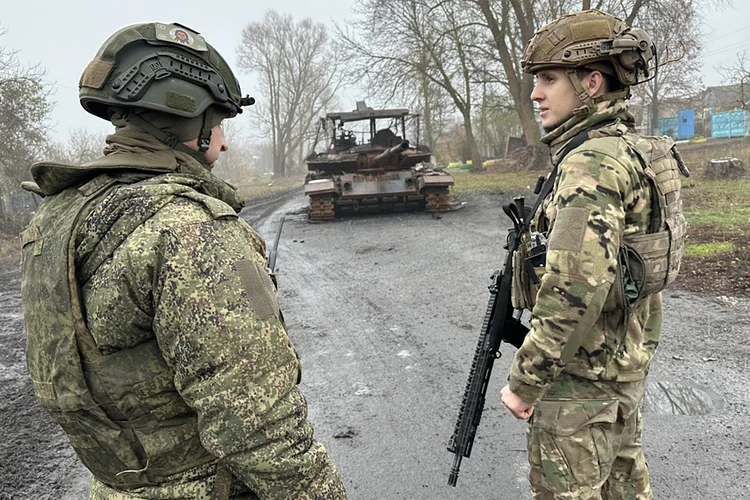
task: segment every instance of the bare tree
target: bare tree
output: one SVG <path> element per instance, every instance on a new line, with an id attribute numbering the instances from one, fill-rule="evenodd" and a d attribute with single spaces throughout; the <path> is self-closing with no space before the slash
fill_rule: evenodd
<path id="1" fill-rule="evenodd" d="M 347 28 L 336 26 L 337 52 L 345 58 L 354 79 L 362 86 L 366 86 L 368 99 L 373 96 L 385 106 L 408 107 L 412 112 L 422 115 L 420 141 L 434 151 L 438 140 L 448 128 L 454 126 L 453 100 L 443 87 L 428 76 L 430 58 L 424 47 L 425 41 L 413 36 L 406 23 L 413 24 L 426 21 L 423 17 L 405 19 L 399 11 L 404 2 L 393 2 L 382 5 L 378 2 L 366 2 L 357 7 L 360 19 L 349 22 Z M 431 33 L 427 27 L 418 32 Z M 393 57 L 404 59 L 407 63 Z"/>
<path id="2" fill-rule="evenodd" d="M 727 67 L 720 66 L 716 69 L 721 75 L 725 84 L 731 86 L 730 94 L 735 106 L 742 109 L 750 110 L 750 57 L 747 51 L 741 51 L 737 53 L 737 60 L 734 65 Z"/>
<path id="3" fill-rule="evenodd" d="M 233 184 L 237 184 L 249 181 L 252 175 L 252 170 L 254 166 L 255 149 L 252 145 L 249 138 L 242 133 L 242 129 L 233 120 L 223 120 L 222 125 L 227 142 L 228 148 L 220 157 L 212 171 L 217 176 Z"/>
<path id="4" fill-rule="evenodd" d="M 659 134 L 658 125 L 661 105 L 666 99 L 691 96 L 697 92 L 702 83 L 700 76 L 701 64 L 700 58 L 701 44 L 701 36 L 697 13 L 694 4 L 689 0 L 675 0 L 668 4 L 660 5 L 660 12 L 653 13 L 649 11 L 639 19 L 639 25 L 652 34 L 657 50 L 651 77 L 645 84 L 633 87 L 634 96 L 645 104 L 649 112 L 650 133 Z M 679 26 L 679 31 L 673 28 Z"/>
<path id="5" fill-rule="evenodd" d="M 70 132 L 68 141 L 64 143 L 54 142 L 49 142 L 45 148 L 45 159 L 75 165 L 81 165 L 100 157 L 103 156 L 103 152 L 106 134 L 91 132 L 86 129 L 77 129 Z"/>
<path id="6" fill-rule="evenodd" d="M 50 99 L 50 90 L 43 82 L 44 71 L 38 66 L 24 66 L 18 58 L 18 52 L 0 45 L 0 139 L 0 195 L 19 191 L 21 181 L 29 179 L 28 167 L 36 160 L 43 146 L 46 142 L 49 129 L 49 115 L 52 109 L 52 103 Z M 0 28 L 0 36 L 6 33 L 6 29 Z"/>
<path id="7" fill-rule="evenodd" d="M 518 136 L 521 132 L 520 121 L 509 96 L 501 94 L 490 94 L 483 98 L 482 112 L 480 116 L 480 129 L 482 136 L 482 144 L 486 151 L 483 156 L 496 158 L 505 156 L 510 136 Z"/>
<path id="8" fill-rule="evenodd" d="M 438 0 L 365 0 L 360 6 L 358 19 L 349 24 L 349 31 L 339 30 L 338 38 L 348 54 L 356 75 L 369 80 L 382 89 L 380 94 L 401 95 L 408 90 L 422 104 L 417 108 L 424 116 L 425 132 L 429 143 L 435 140 L 436 111 L 440 106 L 442 96 L 448 96 L 462 118 L 467 144 L 467 153 L 474 164 L 481 164 L 481 156 L 474 136 L 473 114 L 478 83 L 475 77 L 474 48 L 479 35 L 473 27 L 473 20 L 461 2 Z"/>
<path id="9" fill-rule="evenodd" d="M 263 132 L 270 137 L 274 149 L 273 162 L 274 175 L 286 176 L 287 166 L 303 146 L 317 119 L 330 104 L 341 81 L 338 74 L 338 65 L 329 48 L 328 37 L 325 26 L 307 19 L 295 23 L 291 16 L 268 11 L 261 22 L 248 24 L 242 34 L 242 42 L 238 50 L 238 66 L 258 76 L 264 98 L 258 98 L 257 111 L 254 116 Z"/>
<path id="10" fill-rule="evenodd" d="M 513 99 L 515 109 L 519 117 L 527 144 L 532 145 L 538 143 L 540 137 L 539 128 L 535 120 L 533 104 L 529 98 L 533 85 L 531 76 L 523 73 L 520 64 L 520 56 L 526 41 L 532 37 L 537 23 L 535 17 L 533 0 L 504 0 L 492 3 L 488 0 L 475 0 L 480 11 L 492 36 L 492 41 L 497 51 L 497 57 L 502 66 L 506 86 Z"/>
<path id="11" fill-rule="evenodd" d="M 272 175 L 273 155 L 274 150 L 273 145 L 270 141 L 266 140 L 264 141 L 254 142 L 252 146 L 255 153 L 252 157 L 253 163 L 253 171 L 256 175 L 261 176 Z"/>
<path id="12" fill-rule="evenodd" d="M 527 144 L 532 145 L 538 143 L 540 132 L 534 116 L 533 105 L 529 98 L 534 85 L 531 76 L 523 73 L 520 64 L 520 57 L 527 42 L 541 26 L 568 12 L 596 8 L 610 13 L 621 18 L 629 25 L 652 26 L 657 30 L 654 34 L 670 45 L 670 54 L 674 54 L 678 39 L 682 38 L 688 47 L 685 60 L 662 72 L 662 78 L 653 81 L 655 95 L 660 96 L 659 92 L 670 94 L 690 87 L 690 83 L 695 81 L 695 68 L 700 47 L 696 13 L 702 8 L 723 6 L 729 4 L 728 0 L 606 0 L 514 0 L 469 0 L 480 12 L 496 52 L 494 56 L 502 65 L 505 84 L 510 94 L 523 129 Z M 678 31 L 673 26 L 681 26 Z"/>
<path id="13" fill-rule="evenodd" d="M 539 127 L 535 119 L 533 104 L 529 97 L 533 88 L 533 77 L 522 72 L 521 55 L 527 43 L 533 36 L 537 29 L 566 13 L 580 9 L 592 8 L 591 0 L 471 0 L 479 10 L 491 35 L 492 44 L 496 50 L 495 56 L 502 66 L 504 77 L 504 83 L 511 97 L 522 127 L 527 144 L 531 145 L 538 144 L 540 137 Z M 645 0 L 623 1 L 613 1 L 597 0 L 593 7 L 616 9 L 621 16 L 624 11 L 628 18 L 635 16 Z"/>

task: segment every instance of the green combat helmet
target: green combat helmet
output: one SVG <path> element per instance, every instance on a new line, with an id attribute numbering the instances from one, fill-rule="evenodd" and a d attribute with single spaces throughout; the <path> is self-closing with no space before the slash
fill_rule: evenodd
<path id="1" fill-rule="evenodd" d="M 523 53 L 521 62 L 524 73 L 534 74 L 544 68 L 567 68 L 568 76 L 582 102 L 589 104 L 600 101 L 628 97 L 630 85 L 644 82 L 640 75 L 648 79 L 650 70 L 649 63 L 655 56 L 656 50 L 650 36 L 642 28 L 630 28 L 619 18 L 595 9 L 591 9 L 566 15 L 540 28 L 528 43 Z M 605 94 L 596 99 L 591 98 L 584 90 L 575 71 L 581 68 L 592 69 L 615 77 L 623 89 Z"/>
<path id="2" fill-rule="evenodd" d="M 211 128 L 224 117 L 231 118 L 242 112 L 242 107 L 252 105 L 255 99 L 242 96 L 239 83 L 225 60 L 198 32 L 179 24 L 146 23 L 128 26 L 116 32 L 106 40 L 84 71 L 79 82 L 79 99 L 85 111 L 109 121 L 115 113 L 119 115 L 171 147 L 182 149 L 179 139 L 159 129 L 129 110 L 136 108 L 156 111 L 188 119 L 203 117 L 199 140 L 200 151 L 205 151 L 209 145 Z"/>

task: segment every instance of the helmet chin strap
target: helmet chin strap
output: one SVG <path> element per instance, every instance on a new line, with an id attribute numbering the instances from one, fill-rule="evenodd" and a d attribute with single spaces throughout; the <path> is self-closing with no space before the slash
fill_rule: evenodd
<path id="1" fill-rule="evenodd" d="M 198 140 L 198 144 L 199 150 L 202 153 L 208 150 L 210 145 L 210 140 L 212 131 L 208 124 L 208 110 L 205 110 L 202 116 L 202 121 L 203 121 L 200 132 Z"/>
<path id="2" fill-rule="evenodd" d="M 576 70 L 577 69 L 570 68 L 566 70 L 568 78 L 573 86 L 575 92 L 577 96 L 582 103 L 587 106 L 593 105 L 595 102 L 593 97 L 584 89 L 581 81 Z"/>
<path id="3" fill-rule="evenodd" d="M 626 99 L 630 97 L 630 91 L 629 87 L 616 91 L 607 92 L 594 97 L 589 94 L 584 88 L 576 70 L 577 69 L 570 68 L 565 71 L 580 101 L 587 107 L 592 106 L 600 102 L 604 101 L 620 99 Z"/>

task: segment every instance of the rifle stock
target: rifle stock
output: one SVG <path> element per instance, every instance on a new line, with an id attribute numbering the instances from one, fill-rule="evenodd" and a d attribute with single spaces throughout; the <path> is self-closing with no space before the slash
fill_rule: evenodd
<path id="1" fill-rule="evenodd" d="M 504 205 L 503 209 L 513 222 L 514 227 L 510 230 L 504 247 L 507 251 L 503 267 L 492 275 L 492 281 L 489 287 L 490 297 L 462 401 L 454 432 L 448 446 L 448 450 L 455 455 L 448 482 L 452 487 L 456 485 L 462 458 L 469 458 L 485 404 L 486 394 L 495 360 L 501 357 L 500 346 L 503 340 L 519 348 L 528 330 L 515 316 L 511 301 L 511 294 L 513 254 L 518 247 L 521 234 L 527 229 L 524 221 L 525 211 L 522 198 L 515 198 L 514 203 Z"/>

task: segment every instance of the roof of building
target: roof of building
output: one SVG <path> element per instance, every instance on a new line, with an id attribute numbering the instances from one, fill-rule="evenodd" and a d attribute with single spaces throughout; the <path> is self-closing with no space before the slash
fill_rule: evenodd
<path id="1" fill-rule="evenodd" d="M 710 86 L 705 89 L 702 94 L 703 102 L 705 107 L 722 108 L 741 108 L 744 102 L 750 101 L 750 85 L 743 86 L 738 83 L 733 85 L 717 86 Z"/>

